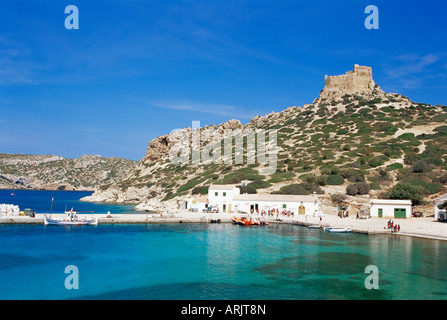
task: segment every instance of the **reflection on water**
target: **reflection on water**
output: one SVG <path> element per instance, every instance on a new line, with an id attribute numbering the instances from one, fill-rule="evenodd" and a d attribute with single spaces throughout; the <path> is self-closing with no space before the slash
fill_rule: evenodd
<path id="1" fill-rule="evenodd" d="M 264 228 L 241 227 L 230 224 L 173 224 L 169 225 L 99 225 L 95 227 L 53 228 L 41 226 L 0 225 L 0 234 L 3 244 L 0 248 L 0 269 L 8 273 L 8 277 L 0 277 L 0 299 L 247 299 L 447 299 L 447 274 L 444 268 L 447 264 L 447 242 L 390 236 L 370 236 L 358 234 L 335 234 L 293 225 L 270 225 Z M 80 290 L 64 290 L 64 267 L 70 264 L 76 265 L 81 275 Z M 379 271 L 379 290 L 367 290 L 364 285 L 367 275 L 364 268 L 369 265 L 376 265 Z"/>

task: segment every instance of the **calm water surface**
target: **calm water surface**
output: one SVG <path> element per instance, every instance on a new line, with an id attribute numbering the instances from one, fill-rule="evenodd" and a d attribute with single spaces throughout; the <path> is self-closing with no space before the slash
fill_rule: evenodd
<path id="1" fill-rule="evenodd" d="M 445 299 L 447 295 L 447 247 L 444 242 L 423 240 L 406 237 L 370 236 L 355 234 L 333 234 L 300 226 L 282 225 L 271 225 L 265 228 L 248 228 L 227 224 L 178 224 L 174 225 L 105 225 L 76 227 L 11 225 L 0 226 L 1 245 L 0 250 L 0 299 L 7 299 Z M 365 290 L 365 266 L 373 264 L 379 268 L 379 290 Z M 65 290 L 64 281 L 67 276 L 64 272 L 66 265 L 76 265 L 79 271 L 79 290 Z"/>
<path id="2" fill-rule="evenodd" d="M 137 213 L 134 209 L 134 205 L 119 205 L 104 203 L 93 203 L 78 201 L 83 197 L 91 195 L 94 192 L 88 191 L 58 191 L 36 190 L 0 190 L 0 203 L 14 204 L 19 206 L 22 211 L 26 208 L 29 208 L 37 213 L 49 213 L 51 209 L 52 198 L 54 198 L 52 213 L 61 213 L 72 208 L 77 211 L 94 211 L 94 213 L 104 214 L 108 212 L 121 214 L 126 213 Z"/>

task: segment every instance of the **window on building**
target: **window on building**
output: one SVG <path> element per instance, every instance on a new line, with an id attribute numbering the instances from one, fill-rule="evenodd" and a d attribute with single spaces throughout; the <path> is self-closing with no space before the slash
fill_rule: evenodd
<path id="1" fill-rule="evenodd" d="M 286 209 L 288 207 L 286 206 L 288 205 L 284 204 L 282 205 L 283 209 Z"/>
<path id="2" fill-rule="evenodd" d="M 223 192 L 223 196 L 225 197 L 226 196 L 226 192 Z"/>
<path id="3" fill-rule="evenodd" d="M 215 196 L 218 196 L 218 192 L 215 192 Z"/>

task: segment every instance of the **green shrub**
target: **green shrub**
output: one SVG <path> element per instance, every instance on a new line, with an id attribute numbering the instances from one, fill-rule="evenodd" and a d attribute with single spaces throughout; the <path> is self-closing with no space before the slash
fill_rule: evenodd
<path id="1" fill-rule="evenodd" d="M 415 162 L 412 167 L 412 171 L 416 173 L 421 173 L 426 171 L 428 167 L 428 166 L 425 160 L 419 160 Z"/>
<path id="2" fill-rule="evenodd" d="M 347 129 L 342 129 L 338 131 L 337 131 L 336 135 L 343 135 L 348 133 L 350 131 Z"/>
<path id="3" fill-rule="evenodd" d="M 252 180 L 250 181 L 258 180 L 262 180 L 263 176 L 258 174 L 257 171 L 251 168 L 243 168 L 236 171 L 232 172 L 228 174 L 222 179 L 215 183 L 222 184 L 236 184 L 240 183 L 244 180 Z"/>
<path id="4" fill-rule="evenodd" d="M 417 139 L 414 135 L 413 133 L 405 133 L 397 137 L 403 140 L 412 141 L 417 140 Z"/>
<path id="5" fill-rule="evenodd" d="M 293 184 L 281 187 L 279 191 L 274 193 L 282 194 L 301 195 L 307 195 L 311 194 L 315 192 L 319 194 L 324 194 L 324 191 L 319 187 L 314 184 L 308 183 L 303 183 L 299 184 Z"/>
<path id="6" fill-rule="evenodd" d="M 370 187 L 368 183 L 364 182 L 360 182 L 349 185 L 346 189 L 346 193 L 349 195 L 364 195 L 369 193 L 370 189 Z"/>
<path id="7" fill-rule="evenodd" d="M 380 156 L 376 156 L 371 158 L 368 160 L 368 165 L 371 167 L 377 167 L 383 164 L 384 163 L 384 159 Z"/>
<path id="8" fill-rule="evenodd" d="M 374 125 L 374 130 L 378 132 L 382 132 L 386 134 L 387 135 L 393 135 L 399 128 L 396 126 L 388 122 L 379 122 Z"/>
<path id="9" fill-rule="evenodd" d="M 447 120 L 447 114 L 442 114 L 435 116 L 432 120 L 432 121 L 437 122 L 446 122 Z"/>
<path id="10" fill-rule="evenodd" d="M 379 183 L 373 182 L 369 184 L 370 190 L 380 190 L 381 188 L 382 187 L 378 184 Z"/>
<path id="11" fill-rule="evenodd" d="M 388 164 L 387 169 L 392 170 L 401 169 L 403 168 L 403 164 L 399 163 L 394 163 L 389 165 Z"/>
<path id="12" fill-rule="evenodd" d="M 423 193 L 426 194 L 435 194 L 441 191 L 443 187 L 442 184 L 438 183 L 429 183 L 424 181 L 418 177 L 416 176 L 411 176 L 406 178 L 403 182 L 408 183 L 414 186 L 419 186 L 423 188 Z"/>
<path id="13" fill-rule="evenodd" d="M 240 189 L 240 193 L 243 194 L 245 193 L 250 194 L 256 194 L 257 192 L 256 188 L 253 186 L 248 185 L 244 186 L 239 186 L 238 188 Z"/>
<path id="14" fill-rule="evenodd" d="M 347 199 L 347 196 L 344 194 L 336 193 L 338 194 L 333 194 L 331 195 L 331 199 L 333 202 L 338 204 L 341 203 Z"/>
<path id="15" fill-rule="evenodd" d="M 276 173 L 272 175 L 270 180 L 267 182 L 274 183 L 286 181 L 292 179 L 295 175 L 296 174 L 290 171 L 277 171 Z"/>
<path id="16" fill-rule="evenodd" d="M 259 189 L 268 188 L 272 186 L 272 184 L 268 182 L 261 180 L 257 180 L 250 182 L 248 185 L 255 188 L 255 189 Z"/>
<path id="17" fill-rule="evenodd" d="M 316 174 L 304 174 L 298 177 L 305 182 L 310 183 L 315 183 L 317 178 L 315 175 Z"/>
<path id="18" fill-rule="evenodd" d="M 193 195 L 202 194 L 202 195 L 204 194 L 208 194 L 208 191 L 209 187 L 207 186 L 197 186 L 199 187 L 195 187 L 191 190 L 191 194 Z"/>
<path id="19" fill-rule="evenodd" d="M 177 192 L 182 192 L 190 189 L 194 187 L 198 184 L 204 180 L 205 179 L 192 179 L 185 184 L 181 186 L 177 189 Z"/>
<path id="20" fill-rule="evenodd" d="M 348 179 L 348 181 L 353 182 L 361 182 L 365 181 L 365 179 L 364 175 L 360 170 L 352 169 L 342 170 L 341 174 L 343 178 Z"/>
<path id="21" fill-rule="evenodd" d="M 434 131 L 438 132 L 442 134 L 447 134 L 447 125 L 443 125 L 445 126 L 440 126 L 435 128 Z"/>
<path id="22" fill-rule="evenodd" d="M 388 107 L 384 107 L 380 108 L 381 111 L 389 113 L 390 112 L 394 111 L 395 108 L 392 106 L 386 106 Z"/>
<path id="23" fill-rule="evenodd" d="M 317 185 L 321 186 L 325 186 L 327 184 L 327 180 L 328 176 L 326 175 L 321 175 L 317 177 L 316 180 Z"/>
<path id="24" fill-rule="evenodd" d="M 401 183 L 396 184 L 391 190 L 389 197 L 391 199 L 404 199 L 411 200 L 413 205 L 417 205 L 421 203 L 423 201 L 424 193 L 424 188 L 421 186 L 417 186 L 409 183 L 403 182 L 399 182 Z"/>
<path id="25" fill-rule="evenodd" d="M 341 175 L 337 174 L 333 175 L 328 176 L 326 183 L 328 185 L 340 185 L 344 183 L 344 179 Z"/>

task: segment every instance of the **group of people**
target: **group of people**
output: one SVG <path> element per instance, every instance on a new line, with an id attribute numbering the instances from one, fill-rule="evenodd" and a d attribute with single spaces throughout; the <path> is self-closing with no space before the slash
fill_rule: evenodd
<path id="1" fill-rule="evenodd" d="M 254 210 L 252 208 L 249 212 L 253 214 L 254 213 L 258 215 L 269 217 L 275 217 L 276 215 L 277 219 L 281 214 L 284 218 L 285 216 L 293 218 L 294 216 L 294 212 L 290 210 L 285 210 L 285 209 L 281 211 L 277 208 L 276 209 L 272 209 L 264 210 L 259 211 L 258 209 Z"/>
<path id="2" fill-rule="evenodd" d="M 401 228 L 399 224 L 394 224 L 394 221 L 390 219 L 387 223 L 387 225 L 386 229 L 390 229 L 392 232 L 396 232 L 400 231 Z"/>
<path id="3" fill-rule="evenodd" d="M 348 211 L 343 210 L 339 210 L 338 215 L 340 218 L 345 218 L 349 216 L 349 215 Z"/>

